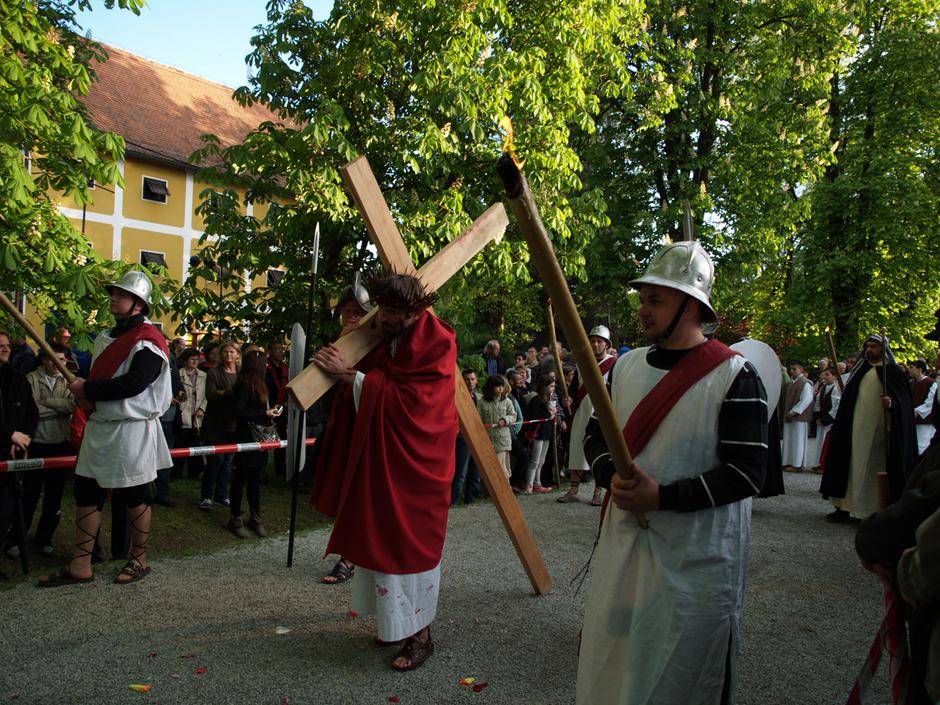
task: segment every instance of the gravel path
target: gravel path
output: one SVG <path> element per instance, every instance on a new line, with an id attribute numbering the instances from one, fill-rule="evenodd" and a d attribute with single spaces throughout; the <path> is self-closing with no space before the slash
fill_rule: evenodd
<path id="1" fill-rule="evenodd" d="M 317 581 L 333 564 L 319 558 L 328 534 L 323 529 L 300 536 L 294 569 L 285 568 L 287 537 L 256 541 L 211 555 L 161 560 L 156 551 L 153 574 L 137 585 L 112 585 L 115 563 L 100 571 L 96 583 L 42 591 L 26 583 L 0 594 L 6 637 L 0 644 L 0 703 L 130 703 L 227 704 L 387 703 L 392 695 L 402 704 L 474 703 L 574 703 L 575 649 L 587 584 L 577 596 L 570 581 L 587 558 L 599 512 L 585 503 L 558 505 L 555 493 L 520 500 L 555 581 L 551 594 L 535 597 L 493 507 L 484 503 L 452 511 L 443 562 L 444 578 L 438 616 L 432 629 L 438 652 L 419 670 L 401 675 L 388 667 L 393 651 L 372 645 L 373 622 L 347 616 L 349 586 L 323 586 Z M 878 583 L 860 569 L 852 547 L 854 526 L 833 526 L 821 520 L 828 507 L 818 497 L 816 476 L 787 476 L 788 496 L 756 501 L 738 692 L 740 704 L 843 704 L 883 612 Z M 479 693 L 457 682 L 469 676 L 487 684 Z M 147 695 L 129 691 L 131 683 L 153 683 Z M 889 702 L 883 678 L 878 674 L 879 701 Z"/>

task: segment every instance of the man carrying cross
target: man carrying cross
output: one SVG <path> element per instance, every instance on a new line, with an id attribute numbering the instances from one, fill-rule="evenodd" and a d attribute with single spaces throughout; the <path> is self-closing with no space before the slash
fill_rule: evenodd
<path id="1" fill-rule="evenodd" d="M 373 301 L 378 305 L 377 319 L 383 338 L 377 348 L 352 369 L 340 348 L 332 344 L 318 351 L 314 360 L 326 374 L 344 383 L 337 394 L 315 473 L 312 499 L 318 511 L 337 518 L 325 553 L 338 553 L 357 567 L 353 581 L 352 610 L 360 614 L 377 614 L 378 644 L 405 642 L 391 664 L 398 670 L 410 670 L 423 664 L 434 650 L 429 627 L 435 616 L 440 583 L 440 560 L 445 537 L 454 468 L 457 419 L 455 404 L 456 341 L 454 330 L 427 311 L 433 298 L 416 277 L 391 273 L 370 283 Z"/>
<path id="2" fill-rule="evenodd" d="M 664 246 L 642 277 L 630 283 L 640 292 L 639 321 L 653 346 L 636 349 L 619 358 L 610 376 L 611 399 L 634 459 L 634 479 L 616 476 L 596 418 L 588 422 L 584 451 L 598 484 L 610 486 L 610 505 L 603 521 L 585 614 L 577 683 L 577 704 L 678 705 L 733 702 L 735 669 L 747 561 L 751 501 L 763 485 L 767 448 L 767 405 L 764 389 L 754 368 L 734 351 L 704 335 L 703 327 L 717 321 L 709 299 L 714 269 L 708 254 L 693 240 Z M 630 512 L 648 513 L 649 529 L 642 529 Z"/>

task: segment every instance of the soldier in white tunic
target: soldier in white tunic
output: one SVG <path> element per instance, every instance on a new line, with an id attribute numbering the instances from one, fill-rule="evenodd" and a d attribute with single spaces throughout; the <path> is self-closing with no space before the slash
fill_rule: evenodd
<path id="1" fill-rule="evenodd" d="M 590 399 L 586 394 L 586 386 L 580 383 L 580 373 L 576 371 L 575 382 L 568 388 L 573 399 L 571 407 L 572 418 L 568 465 L 571 481 L 569 491 L 555 501 L 562 503 L 579 502 L 579 488 L 581 483 L 589 473 L 590 469 L 584 456 L 583 449 L 584 431 L 594 410 Z M 602 379 L 606 381 L 616 359 L 610 352 L 611 344 L 611 334 L 606 326 L 598 325 L 591 330 L 588 337 L 594 355 L 601 372 Z M 594 495 L 592 501 L 593 505 L 600 506 L 603 490 L 595 483 Z"/>
<path id="2" fill-rule="evenodd" d="M 734 702 L 734 682 L 747 559 L 751 500 L 763 484 L 767 451 L 767 406 L 765 392 L 755 369 L 738 354 L 704 334 L 703 327 L 717 321 L 709 299 L 714 270 L 710 258 L 697 242 L 679 242 L 661 249 L 643 277 L 630 283 L 640 290 L 639 320 L 645 334 L 654 344 L 622 355 L 611 374 L 611 398 L 634 458 L 635 479 L 625 480 L 615 475 L 595 418 L 589 422 L 585 440 L 585 454 L 599 483 L 610 483 L 610 502 L 602 524 L 584 622 L 577 682 L 578 705 L 715 705 Z M 650 528 L 642 529 L 631 512 L 646 512 Z"/>
<path id="3" fill-rule="evenodd" d="M 74 491 L 76 500 L 76 541 L 72 561 L 58 572 L 39 580 L 41 588 L 92 581 L 91 552 L 101 521 L 101 513 L 108 489 L 127 509 L 132 544 L 129 559 L 114 580 L 119 584 L 135 582 L 151 572 L 147 560 L 147 541 L 151 524 L 152 484 L 158 468 L 171 466 L 172 462 L 160 424 L 160 417 L 171 403 L 171 388 L 168 348 L 163 334 L 145 318 L 150 309 L 152 284 L 144 272 L 130 272 L 119 281 L 107 287 L 116 324 L 110 331 L 102 332 L 95 341 L 92 365 L 88 380 L 77 379 L 69 386 L 79 405 L 90 414 L 77 460 Z"/>

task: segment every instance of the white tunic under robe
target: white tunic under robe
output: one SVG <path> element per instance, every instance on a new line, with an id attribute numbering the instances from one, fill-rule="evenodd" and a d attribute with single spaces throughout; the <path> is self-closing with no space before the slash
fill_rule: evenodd
<path id="1" fill-rule="evenodd" d="M 872 366 L 860 381 L 852 424 L 852 443 L 849 476 L 844 498 L 830 498 L 834 506 L 850 513 L 855 518 L 863 519 L 881 509 L 877 488 L 877 474 L 886 470 L 886 442 L 885 413 L 882 405 L 883 387 L 880 366 Z"/>
<path id="2" fill-rule="evenodd" d="M 809 424 L 804 421 L 784 421 L 783 440 L 782 465 L 800 468 L 804 465 L 807 447 L 808 430 Z M 786 411 L 798 414 L 802 413 L 813 403 L 813 391 L 812 384 L 806 383 L 803 388 L 800 398 L 794 406 Z"/>
<path id="3" fill-rule="evenodd" d="M 95 409 L 86 426 L 83 440 L 76 465 L 76 474 L 95 479 L 102 488 L 134 487 L 155 480 L 158 469 L 169 467 L 173 464 L 160 423 L 160 417 L 171 404 L 172 391 L 168 358 L 159 347 L 148 341 L 138 341 L 112 376 L 118 377 L 128 373 L 134 353 L 145 348 L 161 357 L 163 363 L 158 378 L 139 394 L 129 398 L 95 402 Z M 114 340 L 107 331 L 96 337 L 93 353 L 93 362 Z"/>
<path id="4" fill-rule="evenodd" d="M 735 672 L 747 562 L 751 506 L 751 499 L 693 512 L 657 511 L 648 513 L 649 529 L 640 529 L 634 516 L 609 504 L 594 560 L 592 582 L 586 606 L 577 680 L 577 705 L 713 705 L 718 702 L 725 682 L 726 660 L 730 657 L 732 680 Z M 739 355 L 719 365 L 689 389 L 671 410 L 635 462 L 662 485 L 697 476 L 718 465 L 718 422 L 721 403 L 746 360 Z M 646 364 L 646 348 L 640 348 L 619 359 L 612 374 L 612 400 L 621 423 L 667 372 Z"/>
<path id="5" fill-rule="evenodd" d="M 365 616 L 376 615 L 378 639 L 388 642 L 395 642 L 413 635 L 430 625 L 436 615 L 440 588 L 441 568 L 440 563 L 430 570 L 419 573 L 395 575 L 357 567 L 353 578 L 351 608 L 354 613 Z M 357 372 L 353 385 L 354 404 L 358 411 L 365 376 L 363 372 Z"/>

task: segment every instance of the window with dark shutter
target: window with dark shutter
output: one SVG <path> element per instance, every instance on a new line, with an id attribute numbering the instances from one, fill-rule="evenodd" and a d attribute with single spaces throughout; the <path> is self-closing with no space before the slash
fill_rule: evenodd
<path id="1" fill-rule="evenodd" d="M 284 277 L 286 273 L 286 270 L 275 269 L 267 269 L 267 287 L 269 288 L 277 286 Z"/>
<path id="2" fill-rule="evenodd" d="M 167 262 L 164 254 L 165 253 L 141 250 L 140 253 L 140 264 L 145 265 L 157 265 L 166 268 L 167 266 Z"/>
<path id="3" fill-rule="evenodd" d="M 150 177 L 144 176 L 143 181 L 142 198 L 144 200 L 166 204 L 169 193 L 167 181 Z"/>

